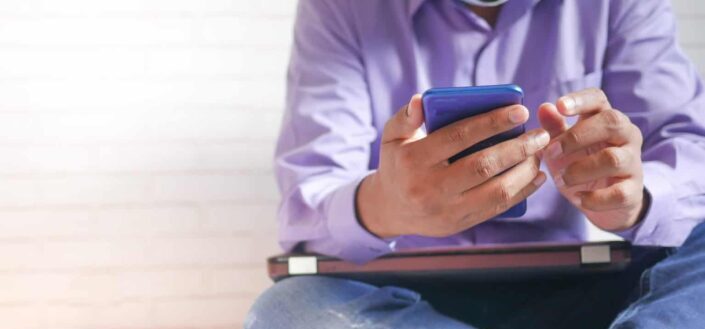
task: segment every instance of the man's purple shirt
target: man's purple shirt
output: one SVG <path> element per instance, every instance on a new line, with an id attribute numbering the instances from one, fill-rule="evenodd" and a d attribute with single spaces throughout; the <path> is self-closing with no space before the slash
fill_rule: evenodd
<path id="1" fill-rule="evenodd" d="M 653 198 L 645 217 L 636 227 L 618 234 L 638 245 L 680 246 L 694 226 L 705 219 L 705 96 L 696 70 L 676 43 L 676 22 L 668 0 L 509 0 L 503 7 L 494 28 L 454 0 L 300 0 L 287 83 L 286 111 L 276 153 L 275 169 L 283 199 L 279 212 L 281 246 L 287 251 L 297 247 L 361 263 L 397 249 L 433 246 L 466 246 L 480 244 L 543 241 L 585 241 L 587 227 L 583 215 L 560 195 L 551 179 L 528 199 L 528 212 L 520 218 L 496 218 L 447 238 L 414 236 L 380 239 L 361 227 L 355 212 L 355 192 L 360 181 L 378 167 L 380 139 L 386 121 L 413 96 L 431 87 L 484 85 L 514 83 L 524 87 L 526 105 L 533 115 L 542 102 L 553 102 L 561 95 L 591 87 L 603 88 L 614 107 L 627 114 L 644 134 L 643 161 L 645 186 Z M 527 129 L 540 127 L 534 114 L 527 124 Z"/>

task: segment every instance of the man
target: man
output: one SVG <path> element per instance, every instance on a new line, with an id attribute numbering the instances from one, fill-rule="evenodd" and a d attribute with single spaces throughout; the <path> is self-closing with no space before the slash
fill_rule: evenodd
<path id="1" fill-rule="evenodd" d="M 661 0 L 344 0 L 301 0 L 299 8 L 288 81 L 287 109 L 277 152 L 276 169 L 283 197 L 280 213 L 280 242 L 286 250 L 300 248 L 362 263 L 391 251 L 414 247 L 466 245 L 536 241 L 581 241 L 586 239 L 585 217 L 599 228 L 616 233 L 637 245 L 682 247 L 678 249 L 637 249 L 633 267 L 618 275 L 550 282 L 458 287 L 431 282 L 428 287 L 376 287 L 348 280 L 313 277 L 287 279 L 275 285 L 257 300 L 246 322 L 246 328 L 595 328 L 611 326 L 615 328 L 701 328 L 705 320 L 705 226 L 705 214 L 705 98 L 699 77 L 676 43 L 675 20 L 669 2 Z M 422 130 L 423 112 L 418 94 L 430 87 L 484 85 L 514 82 L 525 89 L 525 106 L 503 108 L 453 124 L 426 137 Z M 485 138 L 524 123 L 530 131 L 522 136 L 449 164 L 445 159 Z M 521 218 L 492 218 L 528 196 L 528 212 Z"/>

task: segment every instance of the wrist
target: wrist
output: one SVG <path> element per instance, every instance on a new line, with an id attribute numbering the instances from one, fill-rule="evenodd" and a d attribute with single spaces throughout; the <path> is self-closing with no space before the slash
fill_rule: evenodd
<path id="1" fill-rule="evenodd" d="M 648 213 L 651 203 L 651 196 L 645 187 L 642 192 L 642 200 L 638 208 L 635 212 L 635 215 L 629 219 L 625 228 L 618 229 L 612 232 L 619 232 L 631 230 L 640 225 L 645 218 Z"/>
<path id="2" fill-rule="evenodd" d="M 356 192 L 355 202 L 356 216 L 359 223 L 365 230 L 374 235 L 381 238 L 387 238 L 395 236 L 385 225 L 384 217 L 381 212 L 384 208 L 384 202 L 383 197 L 384 193 L 382 193 L 379 185 L 377 173 L 376 172 L 369 175 L 362 180 Z"/>
<path id="3" fill-rule="evenodd" d="M 643 187 L 641 207 L 638 213 L 637 217 L 634 221 L 631 227 L 635 226 L 642 222 L 648 213 L 651 203 L 651 195 L 646 188 L 647 187 Z"/>

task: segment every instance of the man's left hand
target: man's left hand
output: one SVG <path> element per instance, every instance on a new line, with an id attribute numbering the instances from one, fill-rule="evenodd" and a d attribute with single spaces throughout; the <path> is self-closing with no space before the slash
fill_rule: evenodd
<path id="1" fill-rule="evenodd" d="M 548 103 L 541 105 L 538 113 L 541 124 L 551 135 L 551 143 L 544 149 L 543 156 L 556 185 L 563 196 L 582 211 L 592 223 L 603 230 L 612 231 L 621 231 L 631 228 L 640 220 L 647 205 L 646 194 L 643 183 L 643 173 L 641 157 L 642 135 L 640 130 L 624 113 L 612 108 L 604 92 L 599 89 L 588 89 L 561 97 L 555 105 Z M 578 121 L 571 128 L 566 124 L 565 117 L 579 116 Z"/>

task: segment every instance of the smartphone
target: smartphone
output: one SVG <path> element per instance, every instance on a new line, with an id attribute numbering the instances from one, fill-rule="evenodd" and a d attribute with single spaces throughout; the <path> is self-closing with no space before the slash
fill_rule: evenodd
<path id="1" fill-rule="evenodd" d="M 436 88 L 430 89 L 423 94 L 422 99 L 426 129 L 429 135 L 437 130 L 454 122 L 503 107 L 523 103 L 523 91 L 519 86 L 512 84 L 501 85 L 468 87 Z M 449 159 L 451 163 L 461 158 L 497 144 L 521 136 L 525 131 L 525 126 L 521 125 L 505 132 L 500 133 L 476 144 L 453 156 Z M 520 217 L 526 213 L 527 205 L 526 200 L 524 200 L 497 217 Z"/>

